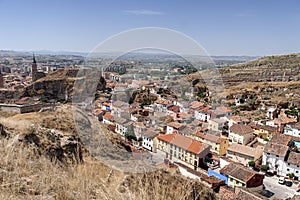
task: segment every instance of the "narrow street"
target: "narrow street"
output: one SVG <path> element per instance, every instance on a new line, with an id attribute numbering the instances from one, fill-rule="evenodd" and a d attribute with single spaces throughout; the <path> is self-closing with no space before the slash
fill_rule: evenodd
<path id="1" fill-rule="evenodd" d="M 265 189 L 274 193 L 274 195 L 269 199 L 274 199 L 275 197 L 279 199 L 286 199 L 293 196 L 295 194 L 298 184 L 293 184 L 292 187 L 287 187 L 289 186 L 279 184 L 278 181 L 279 178 L 275 176 L 271 177 L 265 177 L 264 180 L 264 184 L 266 188 Z"/>

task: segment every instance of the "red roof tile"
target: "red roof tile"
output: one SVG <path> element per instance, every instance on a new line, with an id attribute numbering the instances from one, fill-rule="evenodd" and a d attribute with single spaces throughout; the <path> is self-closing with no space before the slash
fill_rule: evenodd
<path id="1" fill-rule="evenodd" d="M 227 113 L 231 113 L 232 111 L 232 109 L 228 107 L 223 106 L 219 106 L 218 108 L 217 106 L 217 110 L 220 110 Z"/>
<path id="2" fill-rule="evenodd" d="M 172 141 L 176 134 L 175 133 L 173 134 L 167 134 L 159 135 L 157 138 L 166 142 L 170 143 Z"/>
<path id="3" fill-rule="evenodd" d="M 230 131 L 236 134 L 243 135 L 250 133 L 253 133 L 253 129 L 248 125 L 240 124 L 234 124 L 230 127 Z"/>
<path id="4" fill-rule="evenodd" d="M 187 150 L 195 154 L 198 154 L 204 150 L 204 148 L 206 148 L 205 144 L 204 144 L 199 141 L 193 140 L 193 141 L 190 146 L 189 146 Z"/>

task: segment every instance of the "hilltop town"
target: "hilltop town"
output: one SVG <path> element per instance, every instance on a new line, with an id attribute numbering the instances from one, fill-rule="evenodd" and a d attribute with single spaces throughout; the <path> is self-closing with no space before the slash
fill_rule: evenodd
<path id="1" fill-rule="evenodd" d="M 23 113 L 47 113 L 70 106 L 76 108 L 89 120 L 94 120 L 105 132 L 105 137 L 117 143 L 129 153 L 140 153 L 157 166 L 169 171 L 175 168 L 181 175 L 198 181 L 214 192 L 221 199 L 262 199 L 271 198 L 276 199 L 299 198 L 300 158 L 300 109 L 299 66 L 300 58 L 297 53 L 286 57 L 268 57 L 240 64 L 213 68 L 220 71 L 224 92 L 220 92 L 221 86 L 210 68 L 199 72 L 197 67 L 177 60 L 154 63 L 147 61 L 126 60 L 106 61 L 109 65 L 99 70 L 93 66 L 103 65 L 103 59 L 94 59 L 90 62 L 84 63 L 83 58 L 75 56 L 44 59 L 40 56 L 31 55 L 19 60 L 14 59 L 13 64 L 6 59 L 1 61 L 0 88 L 0 109 L 5 112 L 18 114 L 21 120 Z M 66 140 L 77 141 L 76 148 L 88 148 L 78 132 L 78 137 Z M 209 82 L 200 77 L 205 72 L 213 81 Z M 67 131 L 76 132 L 76 126 Z M 283 67 L 278 60 L 286 61 Z M 64 146 L 63 151 L 67 154 L 68 148 Z M 29 143 L 37 144 L 33 138 Z M 5 130 L 6 126 L 4 121 L 2 128 Z M 82 160 L 83 151 L 78 159 Z M 77 125 L 81 130 L 84 126 Z"/>

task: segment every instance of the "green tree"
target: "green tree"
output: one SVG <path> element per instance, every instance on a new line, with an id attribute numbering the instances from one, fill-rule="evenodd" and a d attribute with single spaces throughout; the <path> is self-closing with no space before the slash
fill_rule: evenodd
<path id="1" fill-rule="evenodd" d="M 261 171 L 262 170 L 266 171 L 269 170 L 269 166 L 267 165 L 261 165 L 260 169 L 261 167 Z"/>
<path id="2" fill-rule="evenodd" d="M 251 167 L 255 167 L 255 161 L 252 160 L 248 162 L 248 165 Z"/>
<path id="3" fill-rule="evenodd" d="M 132 131 L 129 131 L 125 133 L 125 139 L 129 140 L 130 141 L 135 140 L 133 141 L 137 141 L 137 139 L 135 135 Z"/>
<path id="4" fill-rule="evenodd" d="M 289 175 L 288 173 L 289 178 L 291 178 L 291 179 L 295 177 L 294 173 L 290 173 Z"/>

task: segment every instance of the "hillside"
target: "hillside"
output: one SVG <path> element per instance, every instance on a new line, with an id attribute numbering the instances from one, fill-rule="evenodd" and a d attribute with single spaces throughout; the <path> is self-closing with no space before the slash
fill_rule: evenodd
<path id="1" fill-rule="evenodd" d="M 52 199 L 62 200 L 69 199 L 106 199 L 110 200 L 117 199 L 148 200 L 195 199 L 200 200 L 204 199 L 211 200 L 219 198 L 210 190 L 197 181 L 184 178 L 175 171 L 162 168 L 155 171 L 142 173 L 136 173 L 124 172 L 111 168 L 91 155 L 82 145 L 82 143 L 78 136 L 76 125 L 71 113 L 82 115 L 68 105 L 63 105 L 54 111 L 49 112 L 37 113 L 17 114 L 13 115 L 6 112 L 0 112 L 0 122 L 4 127 L 4 131 L 0 136 L 0 199 Z M 92 118 L 81 117 L 76 117 L 82 124 L 90 123 L 86 131 L 90 131 L 89 127 L 94 126 Z M 113 138 L 115 143 L 118 143 L 118 138 Z M 119 151 L 125 151 L 121 146 L 119 146 Z"/>
<path id="2" fill-rule="evenodd" d="M 274 56 L 267 56 L 243 63 L 220 68 L 207 69 L 187 76 L 188 82 L 197 83 L 193 88 L 207 87 L 210 93 L 209 100 L 213 100 L 218 103 L 226 104 L 234 108 L 236 114 L 246 115 L 251 118 L 255 118 L 264 115 L 265 109 L 269 107 L 289 108 L 295 106 L 300 106 L 300 53 Z M 235 105 L 235 98 L 241 98 L 245 100 L 245 104 L 238 106 Z M 205 96 L 205 93 L 196 94 L 199 96 Z"/>
<path id="3" fill-rule="evenodd" d="M 244 63 L 234 65 L 220 69 L 224 82 L 229 84 L 236 82 L 261 82 L 276 81 L 274 82 L 283 81 L 296 81 L 300 80 L 300 53 L 295 53 L 293 54 L 282 55 L 274 56 L 268 56 Z"/>

